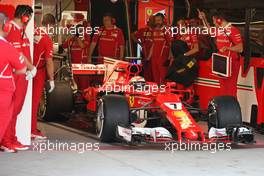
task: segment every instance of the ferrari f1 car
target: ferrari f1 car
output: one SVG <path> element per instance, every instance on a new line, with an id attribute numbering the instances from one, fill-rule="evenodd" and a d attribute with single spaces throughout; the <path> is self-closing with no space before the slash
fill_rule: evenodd
<path id="1" fill-rule="evenodd" d="M 102 85 L 98 87 L 91 87 L 85 90 L 84 95 L 88 103 L 86 108 L 96 114 L 96 128 L 97 134 L 102 142 L 115 142 L 118 138 L 130 142 L 154 142 L 177 141 L 201 141 L 203 142 L 217 140 L 249 143 L 254 141 L 254 137 L 250 128 L 243 126 L 240 107 L 238 101 L 233 97 L 226 96 L 222 97 L 216 97 L 210 102 L 207 110 L 209 135 L 205 135 L 205 131 L 198 124 L 192 114 L 193 111 L 203 111 L 193 107 L 187 103 L 193 98 L 193 94 L 192 90 L 177 90 L 175 82 L 169 82 L 164 85 L 158 85 L 152 82 L 146 82 L 144 78 L 139 76 L 142 68 L 140 64 L 105 58 L 105 69 L 106 67 L 105 77 Z"/>

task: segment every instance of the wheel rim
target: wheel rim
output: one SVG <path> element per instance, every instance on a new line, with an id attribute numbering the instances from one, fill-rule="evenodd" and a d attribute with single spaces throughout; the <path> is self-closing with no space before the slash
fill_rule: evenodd
<path id="1" fill-rule="evenodd" d="M 214 127 L 217 127 L 217 117 L 216 119 L 217 114 L 216 105 L 215 107 L 214 103 L 211 102 L 208 109 L 208 121 L 211 125 L 212 123 Z"/>
<path id="2" fill-rule="evenodd" d="M 43 119 L 46 113 L 46 108 L 47 102 L 46 91 L 44 88 L 43 94 L 42 94 L 38 109 L 38 117 L 41 121 Z"/>
<path id="3" fill-rule="evenodd" d="M 97 134 L 99 138 L 101 137 L 104 125 L 104 113 L 103 108 L 104 104 L 103 106 L 103 102 L 101 99 L 99 102 L 97 114 L 96 127 Z"/>

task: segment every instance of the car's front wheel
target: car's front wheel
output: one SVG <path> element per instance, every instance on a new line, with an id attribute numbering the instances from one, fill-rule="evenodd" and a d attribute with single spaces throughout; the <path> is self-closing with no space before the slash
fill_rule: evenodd
<path id="1" fill-rule="evenodd" d="M 105 95 L 99 100 L 97 110 L 96 128 L 97 134 L 99 138 L 102 142 L 114 142 L 116 138 L 116 131 L 118 124 L 122 125 L 127 126 L 130 124 L 130 116 L 129 106 L 127 100 L 124 96 L 118 95 Z"/>
<path id="2" fill-rule="evenodd" d="M 241 111 L 239 103 L 235 97 L 229 96 L 219 96 L 210 101 L 208 108 L 208 129 L 209 131 L 211 127 L 218 128 L 224 128 L 240 126 L 242 125 L 242 118 Z"/>

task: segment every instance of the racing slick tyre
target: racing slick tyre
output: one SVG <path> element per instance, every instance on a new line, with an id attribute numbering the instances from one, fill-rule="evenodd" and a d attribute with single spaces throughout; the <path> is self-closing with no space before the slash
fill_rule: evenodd
<path id="1" fill-rule="evenodd" d="M 118 124 L 122 125 L 127 126 L 130 124 L 130 118 L 129 113 L 130 115 L 129 106 L 127 100 L 124 96 L 120 95 L 104 95 L 99 101 L 97 109 L 96 129 L 99 139 L 103 142 L 115 142 L 116 136 L 116 131 Z"/>
<path id="2" fill-rule="evenodd" d="M 208 108 L 208 129 L 209 131 L 211 127 L 218 128 L 223 128 L 241 126 L 242 124 L 242 120 L 241 109 L 239 103 L 235 97 L 231 96 L 219 96 L 210 101 Z"/>
<path id="3" fill-rule="evenodd" d="M 50 121 L 59 121 L 66 120 L 66 118 L 61 116 L 60 114 L 63 113 L 68 113 L 72 112 L 73 108 L 73 92 L 71 87 L 70 82 L 66 81 L 55 81 L 55 89 L 50 93 L 46 91 L 45 92 L 45 101 L 46 105 L 45 112 L 42 113 L 43 120 Z M 49 90 L 48 86 L 50 86 L 47 83 L 45 90 Z"/>

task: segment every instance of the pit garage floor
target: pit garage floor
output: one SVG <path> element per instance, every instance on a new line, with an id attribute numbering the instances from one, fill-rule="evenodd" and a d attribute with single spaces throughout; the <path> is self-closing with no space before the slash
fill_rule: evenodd
<path id="1" fill-rule="evenodd" d="M 72 147 L 71 150 L 64 150 L 54 147 L 52 151 L 43 151 L 40 154 L 40 144 L 47 144 L 47 141 L 42 141 L 34 142 L 30 151 L 19 152 L 15 154 L 11 154 L 0 152 L 0 176 L 27 176 L 31 175 L 38 176 L 48 176 L 52 175 L 61 176 L 73 176 L 92 175 L 99 176 L 112 175 L 119 176 L 123 175 L 130 176 L 146 176 L 189 175 L 212 175 L 217 176 L 230 175 L 254 175 L 263 175 L 264 171 L 264 139 L 263 135 L 257 135 L 258 142 L 252 146 L 245 146 L 237 147 L 228 151 L 217 151 L 213 153 L 210 151 L 177 151 L 173 152 L 164 150 L 165 146 L 135 146 L 131 147 L 119 144 L 99 144 L 99 150 L 97 150 L 97 141 L 92 134 L 88 134 L 85 132 L 53 123 L 50 124 L 40 123 L 41 128 L 49 137 L 49 143 L 67 142 L 68 144 L 73 143 L 93 143 L 92 151 L 87 151 L 83 152 L 82 150 L 74 151 Z"/>

